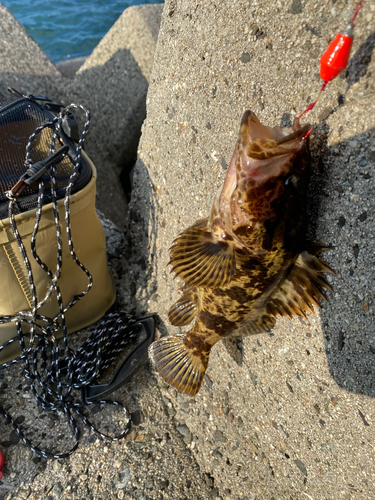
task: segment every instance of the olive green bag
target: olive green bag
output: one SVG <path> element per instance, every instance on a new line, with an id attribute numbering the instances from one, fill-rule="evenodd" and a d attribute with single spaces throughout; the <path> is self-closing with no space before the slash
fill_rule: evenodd
<path id="1" fill-rule="evenodd" d="M 66 331 L 70 333 L 93 323 L 103 316 L 115 301 L 115 288 L 107 266 L 105 233 L 95 210 L 95 200 L 97 175 L 95 167 L 83 150 L 80 153 L 79 165 L 75 167 L 78 139 L 77 126 L 73 115 L 68 110 L 58 122 L 55 114 L 63 107 L 30 95 L 9 103 L 0 103 L 0 319 L 0 346 L 18 335 L 15 321 L 4 322 L 4 317 L 8 318 L 23 312 L 22 332 L 29 330 L 27 313 L 31 314 L 35 295 L 39 304 L 48 294 L 51 284 L 51 277 L 46 270 L 46 266 L 54 276 L 57 268 L 56 214 L 54 209 L 50 170 L 52 164 L 55 174 L 55 200 L 61 233 L 61 266 L 58 284 L 64 308 L 71 304 L 65 312 Z M 49 324 L 42 318 L 58 318 L 60 309 L 56 292 L 51 294 L 38 310 L 38 324 Z M 25 250 L 35 288 L 34 295 L 24 256 L 20 250 L 9 216 L 10 203 L 12 204 L 13 220 Z M 14 358 L 20 354 L 20 346 L 15 342 L 10 344 L 0 352 L 0 364 Z M 72 180 L 71 192 L 69 199 L 69 219 L 71 236 L 74 246 L 72 255 L 66 230 L 66 190 Z M 34 237 L 34 256 L 31 245 L 35 229 L 40 181 L 45 185 L 37 233 Z M 54 126 L 46 126 L 51 121 Z M 58 337 L 62 332 L 56 331 Z"/>
<path id="2" fill-rule="evenodd" d="M 96 169 L 82 149 L 89 124 L 89 112 L 81 105 L 64 106 L 53 104 L 45 98 L 28 95 L 10 103 L 0 103 L 0 369 L 6 369 L 13 363 L 22 362 L 24 375 L 38 405 L 45 411 L 58 411 L 67 418 L 75 443 L 69 450 L 59 453 L 53 449 L 49 451 L 33 444 L 11 415 L 18 401 L 8 402 L 8 408 L 0 407 L 0 414 L 13 428 L 26 446 L 41 457 L 59 459 L 69 456 L 79 445 L 80 431 L 73 414 L 103 439 L 117 440 L 125 436 L 130 427 L 130 415 L 123 404 L 105 398 L 129 380 L 147 358 L 148 348 L 154 337 L 155 327 L 153 314 L 137 319 L 124 311 L 115 311 L 115 288 L 107 266 L 105 234 L 95 210 Z M 91 404 L 109 405 L 124 412 L 125 424 L 119 434 L 116 424 L 114 433 L 105 434 L 90 422 L 81 409 Z M 101 319 L 100 323 L 77 350 L 72 349 L 67 335 Z M 80 135 L 72 110 L 84 113 L 83 124 Z M 120 360 L 110 381 L 103 384 L 102 375 L 106 377 Z"/>

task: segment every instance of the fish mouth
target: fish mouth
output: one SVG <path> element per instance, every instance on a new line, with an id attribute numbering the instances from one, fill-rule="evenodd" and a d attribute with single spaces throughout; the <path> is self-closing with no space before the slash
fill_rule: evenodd
<path id="1" fill-rule="evenodd" d="M 300 127 L 292 132 L 286 136 L 282 138 L 277 141 L 277 145 L 279 145 L 290 142 L 291 141 L 300 140 L 304 139 L 306 134 L 311 128 L 310 124 L 306 124 L 302 127 Z M 294 122 L 299 124 L 298 117 Z M 296 126 L 294 124 L 292 128 Z"/>
<path id="2" fill-rule="evenodd" d="M 264 180 L 272 176 L 279 176 L 283 166 L 290 164 L 290 160 L 297 155 L 299 151 L 307 146 L 308 140 L 306 136 L 311 127 L 308 123 L 301 127 L 298 119 L 295 120 L 292 127 L 281 127 L 277 126 L 273 128 L 263 125 L 252 111 L 249 110 L 244 113 L 240 126 L 238 150 L 243 171 L 259 182 Z"/>
<path id="3" fill-rule="evenodd" d="M 298 150 L 300 141 L 304 139 L 304 137 L 311 127 L 309 123 L 301 127 L 298 119 L 295 119 L 292 127 L 281 127 L 277 126 L 272 128 L 261 124 L 256 115 L 251 111 L 247 109 L 242 118 L 240 128 L 240 141 L 243 147 L 248 151 L 248 155 L 254 158 L 258 158 L 276 156 L 290 152 L 292 150 Z M 262 152 L 265 154 L 256 154 Z"/>

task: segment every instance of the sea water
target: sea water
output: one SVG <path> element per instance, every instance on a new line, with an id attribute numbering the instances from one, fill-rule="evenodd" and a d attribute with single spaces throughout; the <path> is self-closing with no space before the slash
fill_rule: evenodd
<path id="1" fill-rule="evenodd" d="M 89 55 L 95 47 L 126 8 L 134 5 L 163 3 L 163 0 L 60 0 L 56 1 L 50 0 L 1 0 L 2 4 L 6 6 L 47 54 L 53 62 Z"/>

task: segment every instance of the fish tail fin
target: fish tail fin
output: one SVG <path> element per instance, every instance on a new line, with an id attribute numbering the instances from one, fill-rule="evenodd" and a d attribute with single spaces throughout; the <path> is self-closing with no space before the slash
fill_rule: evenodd
<path id="1" fill-rule="evenodd" d="M 207 352 L 197 354 L 195 349 L 188 346 L 186 342 L 186 335 L 182 334 L 177 334 L 162 338 L 151 345 L 149 351 L 149 356 L 156 370 L 161 376 L 165 382 L 177 389 L 178 393 L 191 397 L 195 396 L 201 387 L 208 363 L 209 353 Z"/>

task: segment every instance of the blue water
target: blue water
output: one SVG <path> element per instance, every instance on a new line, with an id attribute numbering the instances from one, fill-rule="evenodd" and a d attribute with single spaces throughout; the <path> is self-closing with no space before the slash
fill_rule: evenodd
<path id="1" fill-rule="evenodd" d="M 163 3 L 163 0 L 69 0 L 0 0 L 6 6 L 47 54 L 53 62 L 89 55 L 124 10 L 128 7 L 134 5 Z"/>

